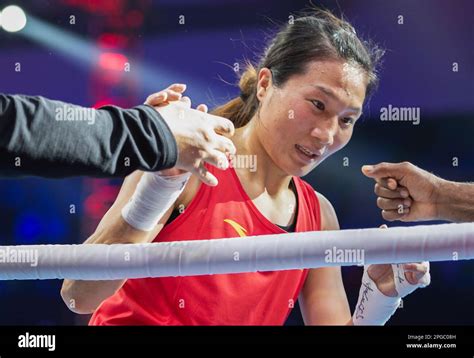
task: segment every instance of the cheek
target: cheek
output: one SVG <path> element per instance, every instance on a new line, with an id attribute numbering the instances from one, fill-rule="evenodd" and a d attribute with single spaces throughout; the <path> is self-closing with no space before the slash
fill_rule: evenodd
<path id="1" fill-rule="evenodd" d="M 310 127 L 312 122 L 312 118 L 314 117 L 314 113 L 305 102 L 299 101 L 293 104 L 288 111 L 291 116 L 293 123 L 298 125 L 298 127 Z"/>
<path id="2" fill-rule="evenodd" d="M 288 140 L 295 140 L 302 136 L 307 136 L 307 133 L 310 133 L 312 124 L 312 118 L 314 118 L 314 113 L 308 105 L 299 98 L 291 99 L 290 97 L 289 100 L 281 104 L 281 110 L 280 117 L 282 120 L 282 124 L 284 131 L 284 137 Z"/>
<path id="3" fill-rule="evenodd" d="M 281 138 L 282 143 L 288 147 L 292 147 L 297 143 L 303 143 L 308 140 L 308 136 L 312 129 L 314 113 L 308 107 L 305 103 L 301 103 L 301 99 L 287 104 L 280 116 L 279 129 L 278 137 Z"/>
<path id="4" fill-rule="evenodd" d="M 352 128 L 346 129 L 340 129 L 340 131 L 336 136 L 334 139 L 334 143 L 333 144 L 329 149 L 329 154 L 332 154 L 340 150 L 346 146 L 350 140 L 352 136 L 353 132 L 353 126 Z"/>
<path id="5" fill-rule="evenodd" d="M 291 135 L 301 130 L 304 123 L 303 119 L 305 118 L 304 112 L 301 107 L 303 107 L 297 101 L 287 97 L 275 96 L 272 99 L 262 105 L 260 112 L 260 120 L 267 134 L 273 138 L 291 139 Z"/>

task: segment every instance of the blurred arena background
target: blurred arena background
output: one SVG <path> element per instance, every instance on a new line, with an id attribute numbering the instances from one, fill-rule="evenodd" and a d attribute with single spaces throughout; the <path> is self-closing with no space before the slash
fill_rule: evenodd
<path id="1" fill-rule="evenodd" d="M 174 82 L 188 83 L 187 93 L 195 104 L 205 103 L 212 107 L 238 95 L 234 65 L 252 59 L 262 51 L 266 38 L 275 28 L 275 23 L 287 22 L 290 16 L 308 5 L 308 1 L 218 0 L 87 0 L 11 1 L 0 4 L 0 10 L 9 5 L 19 5 L 27 14 L 27 25 L 21 32 L 11 33 L 0 30 L 0 92 L 39 95 L 87 106 L 110 104 L 128 107 L 142 103 L 147 95 Z M 474 77 L 473 24 L 474 2 L 467 0 L 422 0 L 414 1 L 340 0 L 314 2 L 345 16 L 351 21 L 358 33 L 377 42 L 387 50 L 381 73 L 380 87 L 367 104 L 349 145 L 324 163 L 305 178 L 334 204 L 342 229 L 375 227 L 383 223 L 373 192 L 373 182 L 360 173 L 360 165 L 388 161 L 409 161 L 447 179 L 472 182 L 474 175 Z M 0 180 L 0 241 L 1 245 L 81 243 L 90 235 L 118 192 L 122 181 L 84 178 L 62 180 L 24 179 Z M 432 285 L 408 297 L 389 325 L 474 324 L 474 262 L 432 263 Z M 84 324 L 88 319 L 72 314 L 63 303 L 59 293 L 61 281 L 0 281 L 0 325 L 59 325 Z M 380 121 L 380 108 L 390 106 L 420 107 L 420 123 Z M 343 268 L 344 281 L 352 310 L 357 300 L 362 268 Z M 296 308 L 286 324 L 292 325 L 303 324 Z M 122 70 L 126 62 L 130 62 L 130 71 Z"/>

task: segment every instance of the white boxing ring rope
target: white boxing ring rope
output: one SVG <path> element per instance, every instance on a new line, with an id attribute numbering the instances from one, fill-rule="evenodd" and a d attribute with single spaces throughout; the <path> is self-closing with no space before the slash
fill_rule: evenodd
<path id="1" fill-rule="evenodd" d="M 356 265 L 356 262 L 328 260 L 327 250 L 349 250 L 340 252 L 354 252 L 352 250 L 364 250 L 364 264 L 466 260 L 474 258 L 474 223 L 406 227 L 397 227 L 386 229 L 369 229 L 305 232 L 237 238 L 185 241 L 142 244 L 118 244 L 46 245 L 0 246 L 0 280 L 52 279 L 103 280 L 155 277 L 186 276 L 311 268 L 330 266 L 345 266 Z M 37 257 L 36 263 L 28 258 Z"/>

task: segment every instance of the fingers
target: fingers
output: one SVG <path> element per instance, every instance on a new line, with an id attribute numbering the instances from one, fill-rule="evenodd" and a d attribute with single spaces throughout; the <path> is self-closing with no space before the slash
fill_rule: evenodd
<path id="1" fill-rule="evenodd" d="M 380 186 L 390 190 L 396 190 L 398 186 L 398 184 L 396 180 L 392 178 L 379 178 L 381 179 L 376 179 L 376 181 Z"/>
<path id="2" fill-rule="evenodd" d="M 192 173 L 196 175 L 204 184 L 211 186 L 217 186 L 218 182 L 217 178 L 206 169 L 203 161 L 201 161 L 196 169 L 195 167 L 193 171 L 192 169 Z"/>
<path id="3" fill-rule="evenodd" d="M 392 221 L 399 220 L 403 221 L 404 217 L 408 215 L 410 212 L 410 208 L 404 208 L 400 209 L 394 210 L 382 210 L 381 214 L 383 218 L 387 221 Z"/>
<path id="4" fill-rule="evenodd" d="M 383 178 L 379 179 L 376 179 L 376 183 L 374 187 L 374 192 L 378 197 L 376 202 L 378 207 L 382 210 L 382 217 L 388 221 L 402 220 L 410 213 L 410 208 L 413 202 L 407 189 L 402 186 L 398 186 L 397 182 L 392 178 Z"/>
<path id="5" fill-rule="evenodd" d="M 412 200 L 409 196 L 408 190 L 403 187 L 399 187 L 395 190 L 388 189 L 378 182 L 375 185 L 374 192 L 378 197 L 376 201 L 377 205 L 382 211 L 382 216 L 385 220 L 390 221 L 401 220 L 409 214 L 411 205 L 412 205 Z"/>
<path id="6" fill-rule="evenodd" d="M 234 124 L 228 119 L 210 114 L 208 114 L 208 107 L 204 104 L 200 104 L 196 109 L 201 112 L 206 113 L 206 115 L 202 118 L 210 123 L 213 128 L 215 132 L 219 134 L 230 138 L 234 135 L 235 131 Z M 187 108 L 191 108 L 191 102 L 190 98 L 185 96 L 180 99 L 179 103 L 186 105 Z"/>
<path id="7" fill-rule="evenodd" d="M 187 97 L 182 97 L 177 103 L 158 109 L 159 112 L 167 122 L 178 144 L 180 151 L 176 167 L 193 173 L 205 184 L 213 186 L 217 185 L 217 179 L 210 173 L 206 169 L 205 164 L 207 163 L 223 170 L 227 169 L 229 166 L 228 154 L 236 154 L 236 149 L 234 144 L 227 136 L 234 135 L 234 127 L 231 121 L 208 113 L 208 108 L 205 104 L 201 104 L 195 109 L 191 109 L 191 100 Z"/>
<path id="8" fill-rule="evenodd" d="M 219 134 L 223 135 L 227 137 L 231 137 L 233 136 L 235 132 L 235 128 L 233 123 L 229 120 L 225 118 L 212 115 L 214 131 Z"/>
<path id="9" fill-rule="evenodd" d="M 401 211 L 411 206 L 412 202 L 410 198 L 400 199 L 388 199 L 380 197 L 378 197 L 377 200 L 377 205 L 380 209 L 385 210 L 397 210 Z"/>
<path id="10" fill-rule="evenodd" d="M 172 101 L 176 101 L 181 99 L 183 93 L 186 89 L 186 84 L 173 84 L 164 90 L 154 93 L 147 97 L 145 104 L 152 106 L 158 106 L 167 104 Z"/>
<path id="11" fill-rule="evenodd" d="M 390 199 L 401 198 L 407 198 L 409 197 L 409 193 L 407 189 L 406 188 L 402 186 L 398 186 L 395 190 L 389 189 L 381 184 L 377 182 L 374 187 L 374 192 L 377 196 Z"/>
<path id="12" fill-rule="evenodd" d="M 156 107 L 156 106 L 160 106 L 168 104 L 173 101 L 177 101 L 181 99 L 182 95 L 181 93 L 176 92 L 172 90 L 165 90 L 149 96 L 145 102 L 145 104 Z"/>
<path id="13" fill-rule="evenodd" d="M 212 120 L 214 120 L 214 133 L 210 132 L 207 137 L 210 139 L 212 138 L 213 144 L 212 143 L 213 148 L 224 153 L 236 154 L 236 149 L 234 143 L 229 139 L 221 134 L 220 132 L 225 131 L 226 133 L 233 132 L 234 128 L 232 122 L 226 119 L 210 115 Z M 207 113 L 208 107 L 204 104 L 200 104 L 197 108 L 197 110 L 202 112 Z M 227 158 L 225 157 L 225 161 L 227 162 Z M 204 118 L 205 121 L 209 118 Z M 211 135 L 215 133 L 218 135 Z M 227 128 L 224 131 L 223 128 Z M 217 126 L 215 125 L 217 122 Z M 182 98 L 185 99 L 186 97 Z"/>
<path id="14" fill-rule="evenodd" d="M 412 164 L 407 162 L 399 163 L 389 163 L 384 162 L 374 165 L 364 165 L 361 169 L 364 175 L 371 178 L 377 179 L 391 177 L 397 180 L 402 179 L 404 175 L 406 175 L 412 165 Z"/>
<path id="15" fill-rule="evenodd" d="M 415 285 L 421 285 L 421 287 L 425 287 L 429 285 L 431 280 L 430 269 L 430 263 L 427 261 L 419 263 L 413 263 L 403 264 L 403 268 L 405 272 L 405 276 L 410 284 Z"/>
<path id="16" fill-rule="evenodd" d="M 208 112 L 208 108 L 205 104 L 202 104 L 198 105 L 196 109 L 199 111 L 206 113 Z"/>
<path id="17" fill-rule="evenodd" d="M 178 92 L 171 90 L 166 90 L 165 92 L 167 95 L 166 101 L 168 102 L 177 101 L 181 99 L 182 98 L 182 94 Z"/>
<path id="18" fill-rule="evenodd" d="M 214 149 L 216 149 L 222 152 L 226 153 L 234 154 L 236 153 L 236 149 L 234 144 L 231 140 L 227 138 L 216 134 L 215 144 L 214 145 Z"/>
<path id="19" fill-rule="evenodd" d="M 167 95 L 166 91 L 162 91 L 149 95 L 145 101 L 145 104 L 152 106 L 157 106 L 163 103 L 167 100 Z"/>
<path id="20" fill-rule="evenodd" d="M 425 274 L 429 271 L 429 266 L 423 263 L 408 263 L 403 265 L 403 269 L 407 272 L 411 272 Z"/>
<path id="21" fill-rule="evenodd" d="M 170 85 L 167 89 L 167 90 L 171 90 L 180 93 L 184 93 L 187 87 L 186 84 L 182 84 L 177 83 Z"/>
<path id="22" fill-rule="evenodd" d="M 191 108 L 191 99 L 189 97 L 185 96 L 181 98 L 179 102 L 182 106 L 183 105 L 188 108 Z"/>
<path id="23" fill-rule="evenodd" d="M 208 163 L 218 168 L 218 169 L 225 170 L 229 168 L 229 162 L 226 156 L 223 152 L 216 150 L 212 150 L 202 154 L 203 160 Z"/>
<path id="24" fill-rule="evenodd" d="M 236 150 L 235 146 L 231 140 L 225 137 L 231 137 L 234 133 L 234 126 L 232 122 L 227 119 L 216 116 L 210 115 L 213 121 L 213 126 L 214 132 L 221 135 L 217 137 L 216 142 L 217 142 L 214 148 L 223 152 L 227 152 L 231 154 L 235 154 Z M 208 113 L 208 107 L 204 104 L 200 104 L 196 109 L 203 112 Z"/>

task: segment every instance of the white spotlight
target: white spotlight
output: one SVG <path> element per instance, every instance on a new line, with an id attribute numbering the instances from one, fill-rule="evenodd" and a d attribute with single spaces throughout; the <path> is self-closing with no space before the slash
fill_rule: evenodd
<path id="1" fill-rule="evenodd" d="M 14 5 L 5 7 L 1 14 L 1 25 L 5 31 L 10 32 L 17 32 L 21 30 L 25 27 L 27 21 L 25 12 L 19 7 Z"/>

